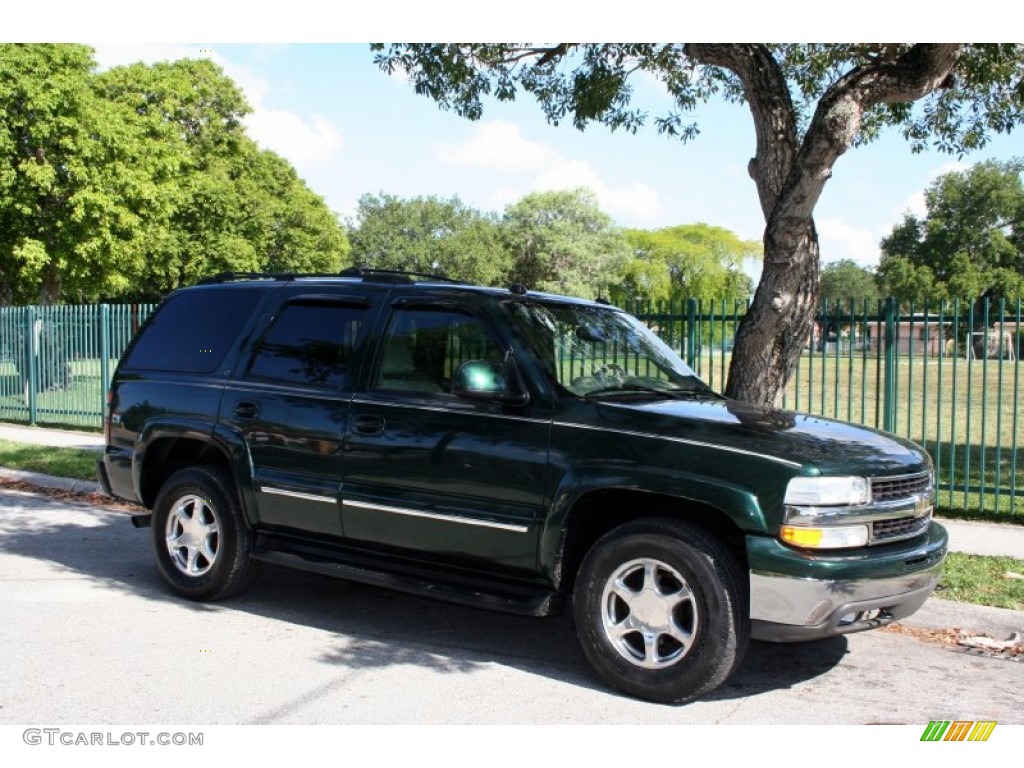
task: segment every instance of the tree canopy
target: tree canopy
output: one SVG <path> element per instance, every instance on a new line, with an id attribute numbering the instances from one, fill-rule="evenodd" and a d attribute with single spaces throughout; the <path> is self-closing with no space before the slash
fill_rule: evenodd
<path id="1" fill-rule="evenodd" d="M 357 266 L 445 275 L 452 278 L 493 286 L 506 278 L 510 268 L 510 258 L 500 238 L 496 217 L 481 212 L 466 205 L 456 197 L 444 199 L 433 196 L 404 199 L 382 193 L 360 197 L 355 219 L 349 227 L 349 238 L 352 245 L 351 258 Z"/>
<path id="2" fill-rule="evenodd" d="M 899 129 L 916 152 L 930 145 L 951 153 L 981 148 L 993 132 L 1008 132 L 1024 120 L 1024 58 L 1019 44 L 576 44 L 404 44 L 372 46 L 379 66 L 390 72 L 401 71 L 418 92 L 472 120 L 481 117 L 486 96 L 509 102 L 523 91 L 535 97 L 549 122 L 568 120 L 581 129 L 594 122 L 634 132 L 649 119 L 642 106 L 633 103 L 632 79 L 640 74 L 660 80 L 673 106 L 652 119 L 658 131 L 689 141 L 700 132 L 688 115 L 701 103 L 717 97 L 747 104 L 755 127 L 756 151 L 747 168 L 756 186 L 764 221 L 764 270 L 752 303 L 739 329 L 727 389 L 729 396 L 762 403 L 779 403 L 804 346 L 818 304 L 819 248 L 812 214 L 838 157 L 852 146 L 874 139 L 887 125 Z"/>
<path id="3" fill-rule="evenodd" d="M 349 248 L 342 227 L 320 197 L 311 192 L 285 160 L 259 148 L 245 133 L 242 119 L 249 109 L 240 90 L 209 60 L 185 60 L 152 65 L 139 64 L 97 72 L 88 46 L 63 45 L 0 45 L 0 226 L 6 235 L 0 243 L 0 303 L 121 298 L 156 300 L 168 291 L 218 270 L 338 270 Z"/>
<path id="4" fill-rule="evenodd" d="M 844 259 L 830 264 L 822 269 L 820 279 L 821 284 L 820 291 L 821 298 L 828 301 L 831 305 L 847 305 L 852 302 L 856 307 L 861 307 L 865 301 L 872 308 L 882 296 L 879 290 L 876 275 L 870 270 L 862 267 L 853 261 Z"/>
<path id="5" fill-rule="evenodd" d="M 536 192 L 528 195 L 506 209 L 502 222 L 502 234 L 513 260 L 512 279 L 537 290 L 575 295 L 590 298 L 607 297 L 629 257 L 629 247 L 621 230 L 615 226 L 610 216 L 600 210 L 595 195 L 585 188 L 575 190 Z"/>
<path id="6" fill-rule="evenodd" d="M 968 170 L 948 173 L 938 178 L 925 193 L 926 214 L 922 219 L 909 213 L 882 242 L 881 276 L 888 292 L 905 303 L 913 299 L 949 299 L 972 300 L 983 296 L 1016 298 L 1024 294 L 1024 160 L 1004 162 L 989 161 L 977 164 Z"/>
<path id="7" fill-rule="evenodd" d="M 694 298 L 709 301 L 735 301 L 749 298 L 753 289 L 752 281 L 742 268 L 745 262 L 760 259 L 761 243 L 743 240 L 725 228 L 699 223 L 664 228 L 652 231 L 632 229 L 625 232 L 635 257 L 623 269 L 623 278 L 613 293 L 614 298 L 643 298 L 656 301 Z"/>

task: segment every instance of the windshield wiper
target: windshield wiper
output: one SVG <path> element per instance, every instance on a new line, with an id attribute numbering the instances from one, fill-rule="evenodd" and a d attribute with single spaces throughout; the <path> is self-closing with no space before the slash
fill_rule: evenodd
<path id="1" fill-rule="evenodd" d="M 665 390 L 634 384 L 625 384 L 601 388 L 587 393 L 581 396 L 585 399 L 610 395 L 651 394 L 668 399 L 720 399 L 721 396 L 711 390 L 698 390 L 694 389 L 678 390 Z"/>

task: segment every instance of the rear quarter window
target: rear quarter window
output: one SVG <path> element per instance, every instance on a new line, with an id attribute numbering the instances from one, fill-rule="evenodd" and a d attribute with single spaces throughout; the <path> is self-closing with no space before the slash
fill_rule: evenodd
<path id="1" fill-rule="evenodd" d="M 220 366 L 228 350 L 263 294 L 262 291 L 247 289 L 223 289 L 215 291 L 201 290 L 174 295 L 163 304 L 141 331 L 128 353 L 123 366 L 124 370 L 145 370 L 194 373 L 208 373 Z"/>

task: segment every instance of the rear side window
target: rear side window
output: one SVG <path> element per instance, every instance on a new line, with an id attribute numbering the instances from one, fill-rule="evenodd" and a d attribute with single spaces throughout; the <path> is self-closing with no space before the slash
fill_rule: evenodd
<path id="1" fill-rule="evenodd" d="M 180 293 L 168 299 L 154 315 L 136 340 L 128 354 L 124 367 L 128 369 L 198 373 L 209 373 L 217 368 L 262 295 L 262 291 L 243 289 L 223 289 L 215 291 L 203 290 Z"/>
<path id="2" fill-rule="evenodd" d="M 296 302 L 285 305 L 257 347 L 248 371 L 250 377 L 292 384 L 338 389 L 349 388 L 352 357 L 366 311 L 366 307 L 343 305 L 335 303 Z"/>

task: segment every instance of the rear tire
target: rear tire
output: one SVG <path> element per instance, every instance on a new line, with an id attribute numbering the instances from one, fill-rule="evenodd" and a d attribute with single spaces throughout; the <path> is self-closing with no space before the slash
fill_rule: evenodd
<path id="1" fill-rule="evenodd" d="M 741 662 L 749 640 L 748 586 L 734 555 L 716 538 L 698 526 L 672 519 L 652 519 L 626 524 L 604 535 L 587 554 L 578 572 L 573 599 L 574 620 L 581 647 L 594 670 L 607 685 L 639 698 L 660 703 L 681 703 L 695 699 L 722 684 Z"/>
<path id="2" fill-rule="evenodd" d="M 155 558 L 161 577 L 174 593 L 193 600 L 210 601 L 227 598 L 244 590 L 258 574 L 259 562 L 251 558 L 252 534 L 244 518 L 229 476 L 224 470 L 209 465 L 181 470 L 170 477 L 161 488 L 154 506 L 151 526 Z"/>

